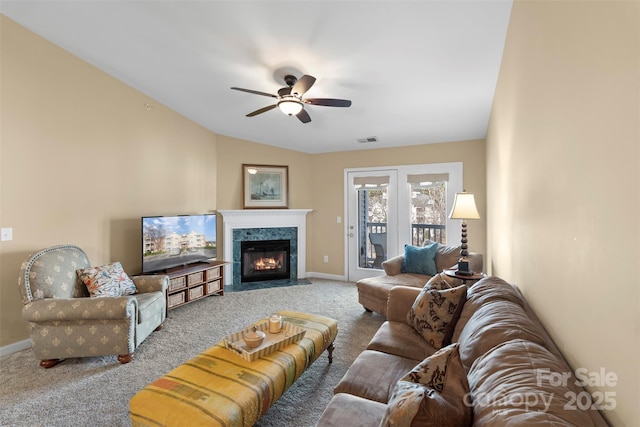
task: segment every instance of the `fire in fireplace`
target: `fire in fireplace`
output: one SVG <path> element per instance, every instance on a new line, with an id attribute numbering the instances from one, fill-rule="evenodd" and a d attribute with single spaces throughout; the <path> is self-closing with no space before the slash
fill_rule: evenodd
<path id="1" fill-rule="evenodd" d="M 241 241 L 241 282 L 248 282 L 269 280 L 284 279 L 290 278 L 290 240 L 267 240 L 263 241 Z"/>

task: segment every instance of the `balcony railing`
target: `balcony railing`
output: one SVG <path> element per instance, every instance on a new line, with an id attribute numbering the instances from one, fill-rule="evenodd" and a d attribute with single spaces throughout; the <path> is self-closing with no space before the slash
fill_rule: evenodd
<path id="1" fill-rule="evenodd" d="M 437 242 L 444 244 L 446 239 L 446 226 L 438 224 L 412 224 L 411 229 L 412 240 L 411 244 L 414 246 L 422 246 L 426 240 Z M 366 245 L 363 251 L 365 254 L 365 265 L 372 266 L 377 254 L 369 238 L 361 244 Z M 367 225 L 367 235 L 374 234 L 386 234 L 387 230 L 387 224 L 379 222 L 369 222 Z M 386 241 L 382 249 L 384 252 L 384 259 L 386 259 L 389 255 L 386 249 Z"/>
<path id="2" fill-rule="evenodd" d="M 422 246 L 425 240 L 428 240 L 444 244 L 446 239 L 446 226 L 437 224 L 412 224 L 412 245 L 417 246 Z"/>

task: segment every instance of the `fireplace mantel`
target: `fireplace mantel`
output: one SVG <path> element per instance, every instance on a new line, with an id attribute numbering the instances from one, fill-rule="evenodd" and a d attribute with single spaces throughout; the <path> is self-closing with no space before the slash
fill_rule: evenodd
<path id="1" fill-rule="evenodd" d="M 297 274 L 300 279 L 306 277 L 306 215 L 313 210 L 309 209 L 250 209 L 248 210 L 218 210 L 223 219 L 223 260 L 228 261 L 233 259 L 232 235 L 234 229 L 259 228 L 297 227 L 298 254 L 298 259 Z M 232 271 L 225 271 L 225 285 L 230 285 L 233 277 Z M 225 270 L 231 270 L 232 265 L 226 265 Z"/>

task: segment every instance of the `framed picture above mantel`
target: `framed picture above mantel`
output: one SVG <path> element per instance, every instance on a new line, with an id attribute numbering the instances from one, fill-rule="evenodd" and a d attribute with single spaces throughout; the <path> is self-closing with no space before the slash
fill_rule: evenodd
<path id="1" fill-rule="evenodd" d="M 262 165 L 243 164 L 243 209 L 288 209 L 288 166 Z"/>

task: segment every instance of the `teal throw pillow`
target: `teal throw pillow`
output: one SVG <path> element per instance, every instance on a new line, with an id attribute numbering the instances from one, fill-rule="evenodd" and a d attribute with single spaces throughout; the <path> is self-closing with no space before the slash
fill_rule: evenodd
<path id="1" fill-rule="evenodd" d="M 438 243 L 434 243 L 424 247 L 420 247 L 409 245 L 405 245 L 405 249 L 404 258 L 401 270 L 402 273 L 406 273 L 423 274 L 433 276 L 437 274 L 435 258 L 438 247 Z"/>

